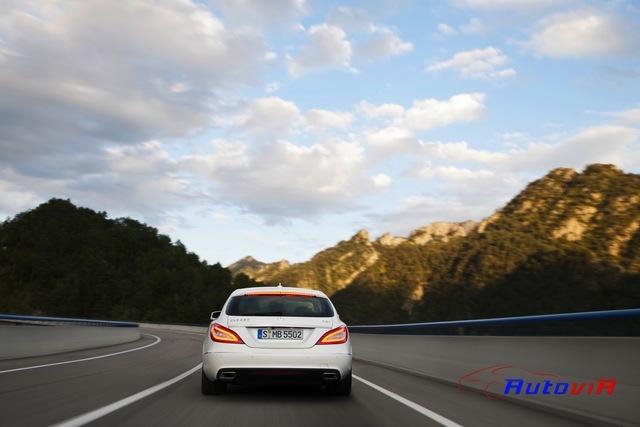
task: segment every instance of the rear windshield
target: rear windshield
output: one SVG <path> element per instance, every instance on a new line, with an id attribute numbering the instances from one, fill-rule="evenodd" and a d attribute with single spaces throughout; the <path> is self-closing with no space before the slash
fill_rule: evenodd
<path id="1" fill-rule="evenodd" d="M 313 297 L 286 295 L 244 295 L 242 296 L 235 296 L 231 298 L 226 310 L 226 315 L 243 316 L 277 316 L 300 317 L 332 317 L 334 313 L 330 303 L 328 299 L 320 297 Z"/>

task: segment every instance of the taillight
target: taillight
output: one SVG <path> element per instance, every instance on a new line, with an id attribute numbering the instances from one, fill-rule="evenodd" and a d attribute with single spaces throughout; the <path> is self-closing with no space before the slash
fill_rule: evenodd
<path id="1" fill-rule="evenodd" d="M 343 325 L 343 326 L 338 327 L 331 330 L 322 335 L 322 336 L 315 345 L 337 344 L 341 344 L 346 342 L 348 338 L 348 331 L 347 327 Z"/>
<path id="2" fill-rule="evenodd" d="M 213 341 L 223 343 L 244 344 L 243 340 L 240 337 L 236 332 L 217 323 L 214 323 L 210 329 L 210 336 Z"/>

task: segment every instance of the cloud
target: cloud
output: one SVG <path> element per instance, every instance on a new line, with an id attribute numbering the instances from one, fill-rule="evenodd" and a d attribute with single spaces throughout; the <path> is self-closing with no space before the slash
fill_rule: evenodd
<path id="1" fill-rule="evenodd" d="M 312 129 L 318 130 L 328 128 L 332 128 L 347 129 L 352 123 L 354 118 L 352 114 L 348 112 L 340 112 L 317 109 L 311 109 L 304 114 L 306 124 Z"/>
<path id="2" fill-rule="evenodd" d="M 380 173 L 375 175 L 371 177 L 371 179 L 375 187 L 380 188 L 386 188 L 390 187 L 392 183 L 392 179 L 387 175 L 383 173 Z"/>
<path id="3" fill-rule="evenodd" d="M 460 25 L 457 29 L 445 23 L 438 24 L 437 29 L 440 34 L 446 36 L 452 36 L 456 35 L 460 33 L 465 34 L 480 34 L 485 32 L 486 28 L 484 23 L 481 19 L 476 17 L 471 17 L 467 23 Z"/>
<path id="4" fill-rule="evenodd" d="M 247 29 L 229 30 L 207 9 L 187 0 L 151 2 L 140 0 L 116 3 L 105 0 L 86 2 L 63 2 L 53 0 L 45 5 L 40 2 L 17 2 L 4 11 L 0 24 L 3 44 L 14 54 L 2 56 L 0 67 L 0 150 L 2 154 L 0 165 L 9 163 L 20 173 L 55 176 L 84 172 L 105 163 L 101 149 L 109 144 L 133 144 L 156 138 L 180 136 L 194 132 L 208 124 L 211 112 L 218 107 L 218 95 L 255 81 L 264 61 L 265 44 L 259 34 Z"/>
<path id="5" fill-rule="evenodd" d="M 233 24 L 246 26 L 251 25 L 260 27 L 273 28 L 280 26 L 293 26 L 298 20 L 309 13 L 309 6 L 306 0 L 262 0 L 258 1 L 240 0 L 213 0 L 212 2 L 222 13 L 225 19 Z"/>
<path id="6" fill-rule="evenodd" d="M 300 51 L 294 56 L 289 58 L 288 67 L 289 73 L 294 77 L 299 77 L 310 72 L 319 71 L 334 68 L 341 68 L 349 70 L 353 70 L 350 64 L 352 53 L 352 48 L 351 43 L 347 40 L 345 31 L 336 26 L 324 23 L 312 26 L 306 32 L 309 39 L 309 43 L 301 47 Z"/>
<path id="7" fill-rule="evenodd" d="M 352 31 L 366 31 L 374 24 L 369 12 L 365 9 L 347 6 L 342 5 L 334 8 L 329 12 L 327 20 L 329 24 Z"/>
<path id="8" fill-rule="evenodd" d="M 427 142 L 420 142 L 420 155 L 430 159 L 438 159 L 459 162 L 471 162 L 487 164 L 499 162 L 507 159 L 508 155 L 505 153 L 474 149 L 466 142 L 451 142 L 445 143 L 438 141 L 429 141 Z"/>
<path id="9" fill-rule="evenodd" d="M 409 128 L 419 130 L 427 130 L 460 122 L 471 122 L 479 119 L 484 115 L 486 108 L 484 104 L 485 95 L 481 93 L 463 93 L 451 97 L 447 100 L 429 99 L 416 100 L 406 112 L 404 118 L 404 122 Z"/>
<path id="10" fill-rule="evenodd" d="M 437 31 L 441 34 L 447 36 L 454 35 L 458 33 L 456 29 L 452 27 L 445 23 L 439 23 L 437 26 Z"/>
<path id="11" fill-rule="evenodd" d="M 460 7 L 475 9 L 496 10 L 500 9 L 529 11 L 531 10 L 540 9 L 563 4 L 568 2 L 568 0 L 453 0 L 454 4 Z"/>
<path id="12" fill-rule="evenodd" d="M 498 49 L 490 46 L 486 48 L 459 52 L 449 59 L 444 61 L 434 63 L 427 66 L 427 71 L 432 72 L 437 72 L 443 70 L 450 69 L 458 72 L 461 77 L 475 79 L 497 79 L 516 75 L 516 71 L 512 68 L 503 68 L 509 59 Z"/>
<path id="13" fill-rule="evenodd" d="M 224 152 L 216 151 L 208 156 L 192 156 L 189 160 L 191 166 L 201 164 L 195 168 L 213 180 L 222 199 L 239 206 L 249 212 L 257 213 L 272 223 L 293 218 L 308 218 L 329 212 L 336 213 L 357 207 L 357 199 L 364 194 L 375 192 L 384 182 L 384 178 L 371 179 L 367 176 L 364 147 L 360 143 L 344 141 L 337 139 L 328 139 L 308 146 L 301 146 L 282 140 L 256 147 L 253 151 L 246 151 L 243 146 L 231 151 L 227 145 Z M 243 161 L 228 162 L 224 159 L 229 151 L 243 152 Z"/>
<path id="14" fill-rule="evenodd" d="M 268 93 L 272 93 L 276 92 L 282 88 L 282 84 L 279 82 L 275 81 L 266 85 L 266 86 L 264 90 Z"/>
<path id="15" fill-rule="evenodd" d="M 441 178 L 448 181 L 461 182 L 465 183 L 472 182 L 476 180 L 494 176 L 494 173 L 485 169 L 473 170 L 450 165 L 448 166 L 434 166 L 431 162 L 427 162 L 415 171 L 416 176 L 424 179 L 429 178 Z"/>
<path id="16" fill-rule="evenodd" d="M 511 151 L 505 165 L 497 165 L 514 170 L 526 169 L 536 171 L 545 171 L 560 165 L 569 167 L 580 168 L 592 163 L 612 163 L 625 168 L 637 167 L 640 163 L 631 153 L 635 146 L 636 151 L 640 135 L 640 130 L 630 127 L 615 125 L 602 125 L 588 127 L 570 136 L 562 138 L 555 143 L 533 142 L 523 148 Z"/>
<path id="17" fill-rule="evenodd" d="M 637 54 L 639 49 L 640 32 L 637 26 L 621 17 L 592 9 L 572 11 L 555 14 L 543 19 L 537 23 L 534 32 L 529 41 L 523 43 L 524 46 L 538 55 L 556 58 L 575 58 L 596 57 L 629 54 Z"/>
<path id="18" fill-rule="evenodd" d="M 371 35 L 364 41 L 356 46 L 355 55 L 359 60 L 371 60 L 381 58 L 387 58 L 392 56 L 403 55 L 413 50 L 413 44 L 403 40 L 391 29 L 384 27 L 373 27 Z"/>
<path id="19" fill-rule="evenodd" d="M 267 135 L 276 136 L 286 134 L 289 130 L 300 117 L 300 113 L 296 105 L 292 102 L 284 100 L 278 97 L 270 97 L 266 98 L 260 98 L 255 100 L 244 117 L 244 120 L 240 123 L 243 129 L 255 135 Z"/>
<path id="20" fill-rule="evenodd" d="M 416 149 L 418 141 L 412 130 L 406 128 L 401 126 L 391 126 L 380 129 L 372 130 L 364 132 L 364 139 L 370 147 L 371 147 L 379 154 L 385 155 L 395 153 L 408 152 L 410 153 Z"/>
<path id="21" fill-rule="evenodd" d="M 609 112 L 604 114 L 606 115 L 615 118 L 617 123 L 624 125 L 633 126 L 640 126 L 640 108 L 634 108 L 632 109 L 615 112 Z"/>
<path id="22" fill-rule="evenodd" d="M 492 214 L 493 208 L 487 209 L 486 204 L 472 204 L 451 195 L 443 194 L 435 195 L 429 194 L 409 195 L 402 199 L 397 207 L 389 212 L 383 213 L 370 214 L 369 217 L 372 222 L 372 228 L 385 232 L 389 232 L 399 235 L 406 235 L 414 229 L 436 221 L 462 221 L 481 218 Z"/>
<path id="23" fill-rule="evenodd" d="M 357 111 L 365 117 L 370 119 L 373 118 L 378 118 L 382 117 L 393 118 L 401 117 L 405 113 L 404 107 L 398 104 L 387 103 L 376 105 L 370 103 L 366 101 L 361 101 L 357 107 Z"/>

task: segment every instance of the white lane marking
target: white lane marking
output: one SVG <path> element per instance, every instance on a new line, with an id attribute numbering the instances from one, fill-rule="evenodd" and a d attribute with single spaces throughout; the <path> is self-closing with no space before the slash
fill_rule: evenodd
<path id="1" fill-rule="evenodd" d="M 365 384 L 401 403 L 446 427 L 462 427 L 461 425 L 454 422 L 416 403 L 401 396 L 382 387 L 356 375 L 352 375 L 353 378 Z"/>
<path id="2" fill-rule="evenodd" d="M 185 372 L 171 379 L 151 387 L 113 403 L 67 420 L 53 425 L 50 427 L 78 427 L 83 426 L 122 408 L 138 401 L 146 397 L 172 385 L 173 384 L 180 381 L 188 376 L 201 369 L 203 363 L 201 363 Z"/>
<path id="3" fill-rule="evenodd" d="M 40 368 L 60 365 L 80 362 L 110 357 L 131 352 L 141 350 L 155 345 L 162 341 L 160 337 L 150 334 L 141 334 L 153 337 L 157 340 L 152 343 L 139 347 L 118 352 L 108 354 L 85 358 L 58 362 L 46 364 L 23 367 L 5 370 L 0 371 L 0 374 Z"/>

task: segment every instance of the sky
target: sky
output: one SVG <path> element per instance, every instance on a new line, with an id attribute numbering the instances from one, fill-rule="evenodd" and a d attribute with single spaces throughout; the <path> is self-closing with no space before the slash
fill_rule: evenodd
<path id="1" fill-rule="evenodd" d="M 628 172 L 640 173 L 640 1 L 525 0 L 371 1 L 248 0 L 91 0 L 6 0 L 0 3 L 0 219 L 5 219 L 56 196 L 107 213 L 111 217 L 128 216 L 149 223 L 210 263 L 228 264 L 248 254 L 264 261 L 301 261 L 365 228 L 374 238 L 387 231 L 400 236 L 434 221 L 480 220 L 492 214 L 530 182 L 557 167 L 583 168 L 590 163 L 611 163 Z"/>

